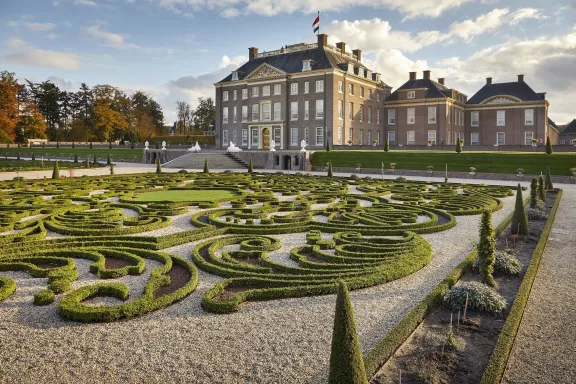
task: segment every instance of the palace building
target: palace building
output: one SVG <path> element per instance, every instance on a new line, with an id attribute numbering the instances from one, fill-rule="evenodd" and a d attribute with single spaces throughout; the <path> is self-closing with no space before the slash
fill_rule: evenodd
<path id="1" fill-rule="evenodd" d="M 271 140 L 275 140 L 275 149 L 299 149 L 301 141 L 306 140 L 308 149 L 319 149 L 325 147 L 327 139 L 334 146 L 350 144 L 383 144 L 383 113 L 384 101 L 391 91 L 391 87 L 382 82 L 380 75 L 361 64 L 361 50 L 346 51 L 346 44 L 342 42 L 332 46 L 327 43 L 327 34 L 319 34 L 317 44 L 298 44 L 286 46 L 278 50 L 259 53 L 257 48 L 249 48 L 249 61 L 216 84 L 216 120 L 217 144 L 222 148 L 228 147 L 230 142 L 243 149 L 269 149 Z"/>

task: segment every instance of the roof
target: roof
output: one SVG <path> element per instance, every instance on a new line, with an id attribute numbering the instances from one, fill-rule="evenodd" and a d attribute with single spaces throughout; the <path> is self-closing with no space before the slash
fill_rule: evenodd
<path id="1" fill-rule="evenodd" d="M 563 134 L 568 133 L 572 134 L 576 134 L 576 119 L 573 119 L 564 129 L 561 133 Z"/>
<path id="2" fill-rule="evenodd" d="M 479 104 L 491 97 L 501 95 L 506 95 L 514 97 L 523 101 L 542 101 L 545 99 L 540 95 L 544 94 L 538 94 L 532 90 L 528 84 L 523 81 L 518 81 L 516 82 L 485 84 L 482 88 L 467 101 L 467 104 Z"/>
<path id="3" fill-rule="evenodd" d="M 429 79 L 420 79 L 410 80 L 405 83 L 386 98 L 386 101 L 398 101 L 398 92 L 402 90 L 419 89 L 426 88 L 428 89 L 427 98 L 445 98 L 449 97 L 443 92 L 450 90 L 448 88 L 428 78 Z"/>
<path id="4" fill-rule="evenodd" d="M 548 125 L 554 127 L 555 129 L 559 131 L 559 128 L 555 122 L 548 117 Z"/>
<path id="5" fill-rule="evenodd" d="M 345 70 L 348 63 L 352 63 L 355 67 L 355 73 L 358 74 L 358 66 L 368 70 L 364 65 L 348 56 L 341 55 L 328 49 L 310 49 L 262 57 L 258 57 L 245 63 L 237 69 L 238 75 L 238 80 L 243 80 L 261 65 L 265 63 L 283 71 L 287 73 L 302 73 L 302 61 L 307 60 L 312 60 L 312 70 L 319 70 L 335 68 Z M 230 74 L 219 82 L 230 82 L 232 78 L 232 74 Z M 380 82 L 383 86 L 388 87 L 384 82 Z M 375 73 L 373 73 L 372 80 L 375 80 Z"/>

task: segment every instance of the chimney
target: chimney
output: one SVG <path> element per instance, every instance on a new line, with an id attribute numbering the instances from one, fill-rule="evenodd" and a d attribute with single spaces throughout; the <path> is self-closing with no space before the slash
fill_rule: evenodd
<path id="1" fill-rule="evenodd" d="M 344 42 L 338 42 L 337 44 L 336 42 L 336 47 L 340 49 L 341 51 L 341 53 L 345 53 L 346 43 Z"/>
<path id="2" fill-rule="evenodd" d="M 487 77 L 486 80 L 486 84 L 492 84 L 492 77 Z"/>
<path id="3" fill-rule="evenodd" d="M 258 48 L 252 47 L 250 47 L 249 50 L 249 59 L 250 61 L 255 59 L 257 57 L 258 53 Z"/>
<path id="4" fill-rule="evenodd" d="M 523 82 L 524 80 L 524 76 L 525 75 L 521 74 L 519 75 L 518 76 L 518 82 Z"/>
<path id="5" fill-rule="evenodd" d="M 322 48 L 322 49 L 327 46 L 327 42 L 328 36 L 327 34 L 319 34 L 318 37 L 318 48 Z"/>
<path id="6" fill-rule="evenodd" d="M 361 55 L 362 51 L 360 49 L 356 49 L 351 52 L 356 56 L 358 61 L 361 61 Z"/>
<path id="7" fill-rule="evenodd" d="M 423 71 L 423 78 L 426 79 L 430 79 L 430 75 L 431 71 L 430 70 L 427 70 Z"/>
<path id="8" fill-rule="evenodd" d="M 416 72 L 409 72 L 409 80 L 416 80 Z"/>
<path id="9" fill-rule="evenodd" d="M 438 78 L 438 82 L 439 84 L 444 86 L 445 84 L 445 78 Z"/>

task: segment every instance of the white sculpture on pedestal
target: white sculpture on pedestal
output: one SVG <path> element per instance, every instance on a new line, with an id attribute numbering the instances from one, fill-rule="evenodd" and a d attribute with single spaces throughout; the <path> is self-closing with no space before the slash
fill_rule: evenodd
<path id="1" fill-rule="evenodd" d="M 271 140 L 270 145 L 270 151 L 274 152 L 276 151 L 275 148 L 276 145 L 274 140 Z"/>
<path id="2" fill-rule="evenodd" d="M 144 145 L 145 143 L 145 150 L 148 150 L 149 148 L 149 142 L 147 141 L 145 141 Z"/>
<path id="3" fill-rule="evenodd" d="M 197 141 L 195 144 L 195 145 L 189 148 L 188 147 L 188 151 L 192 151 L 196 153 L 200 152 L 201 151 L 201 147 L 199 145 Z"/>
<path id="4" fill-rule="evenodd" d="M 300 152 L 306 152 L 306 140 L 303 139 L 301 142 L 301 148 Z"/>
<path id="5" fill-rule="evenodd" d="M 162 150 L 166 150 L 166 141 L 163 141 L 162 144 Z"/>
<path id="6" fill-rule="evenodd" d="M 242 149 L 235 146 L 233 142 L 230 142 L 229 145 L 228 149 L 227 147 L 227 152 L 229 152 L 236 153 L 242 151 Z"/>

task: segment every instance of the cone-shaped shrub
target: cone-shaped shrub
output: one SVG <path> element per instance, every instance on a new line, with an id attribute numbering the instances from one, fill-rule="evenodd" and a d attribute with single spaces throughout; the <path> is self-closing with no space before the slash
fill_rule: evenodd
<path id="1" fill-rule="evenodd" d="M 462 151 L 462 145 L 460 140 L 457 140 L 456 151 L 455 149 L 456 153 L 461 153 Z"/>
<path id="2" fill-rule="evenodd" d="M 32 151 L 32 158 L 31 158 L 34 162 L 36 160 L 35 155 L 34 151 L 33 153 Z"/>
<path id="3" fill-rule="evenodd" d="M 74 156 L 74 163 L 78 163 L 78 156 L 76 153 Z"/>
<path id="4" fill-rule="evenodd" d="M 56 147 L 56 148 L 60 148 L 60 146 L 59 142 L 57 142 Z"/>
<path id="5" fill-rule="evenodd" d="M 109 149 L 112 149 L 112 143 L 110 140 L 109 145 Z"/>
<path id="6" fill-rule="evenodd" d="M 391 151 L 390 150 L 388 138 L 386 138 L 385 141 L 384 151 L 387 152 Z"/>
<path id="7" fill-rule="evenodd" d="M 89 148 L 92 149 L 93 148 L 93 144 L 91 141 L 89 144 Z"/>
<path id="8" fill-rule="evenodd" d="M 161 164 L 159 159 L 157 159 L 156 162 L 157 166 L 156 168 L 156 172 L 157 174 L 161 174 L 162 172 Z"/>
<path id="9" fill-rule="evenodd" d="M 86 160 L 86 165 L 85 163 L 86 168 L 90 168 L 90 165 L 89 158 L 87 155 Z"/>
<path id="10" fill-rule="evenodd" d="M 72 148 L 75 148 L 75 144 L 76 143 L 72 142 Z"/>
<path id="11" fill-rule="evenodd" d="M 252 157 L 249 162 L 248 173 L 252 173 L 254 172 L 253 168 L 253 164 Z"/>
<path id="12" fill-rule="evenodd" d="M 134 143 L 135 142 L 131 142 L 131 149 L 134 149 L 135 148 Z"/>
<path id="13" fill-rule="evenodd" d="M 109 166 L 111 163 L 111 158 L 110 154 L 108 154 L 107 159 L 107 164 L 105 165 Z"/>
<path id="14" fill-rule="evenodd" d="M 345 283 L 341 282 L 338 290 L 333 331 L 330 362 L 329 384 L 368 384 L 358 337 L 354 319 L 353 309 L 347 287 Z"/>
<path id="15" fill-rule="evenodd" d="M 543 201 L 545 201 L 546 194 L 545 192 L 544 183 L 544 179 L 542 175 L 541 174 L 538 178 L 538 198 Z"/>
<path id="16" fill-rule="evenodd" d="M 54 164 L 53 173 L 52 175 L 52 179 L 60 179 L 59 173 L 58 160 L 56 160 Z"/>
<path id="17" fill-rule="evenodd" d="M 478 257 L 479 271 L 482 276 L 482 280 L 486 285 L 494 286 L 495 282 L 493 277 L 494 265 L 496 256 L 495 233 L 492 224 L 491 211 L 485 210 L 482 215 L 479 234 L 479 241 L 477 249 L 478 253 Z"/>
<path id="18" fill-rule="evenodd" d="M 206 157 L 205 161 L 203 173 L 208 174 L 209 174 L 209 171 L 208 160 Z"/>
<path id="19" fill-rule="evenodd" d="M 520 184 L 518 184 L 516 198 L 515 208 L 512 219 L 511 226 L 511 234 L 525 234 L 529 233 L 529 227 L 528 220 L 525 209 L 522 194 L 522 190 Z"/>
<path id="20" fill-rule="evenodd" d="M 328 174 L 326 175 L 331 178 L 333 177 L 333 170 L 331 160 L 329 162 Z"/>
<path id="21" fill-rule="evenodd" d="M 17 145 L 17 148 L 20 148 L 21 147 L 19 142 Z"/>
<path id="22" fill-rule="evenodd" d="M 93 158 L 93 167 L 97 167 L 97 163 L 98 164 L 96 155 L 94 155 Z"/>
<path id="23" fill-rule="evenodd" d="M 534 177 L 531 182 L 530 187 L 530 207 L 532 208 L 536 208 L 537 204 L 538 194 L 538 184 L 537 179 L 538 178 Z"/>
<path id="24" fill-rule="evenodd" d="M 547 167 L 546 171 L 545 184 L 545 188 L 548 190 L 552 190 L 553 188 L 552 178 L 551 175 L 549 167 Z"/>
<path id="25" fill-rule="evenodd" d="M 552 145 L 551 144 L 550 138 L 551 137 L 547 136 L 546 143 L 546 154 L 548 154 L 549 155 L 553 153 Z"/>
<path id="26" fill-rule="evenodd" d="M 17 160 L 20 160 L 21 159 L 20 152 L 18 152 L 17 155 Z"/>
<path id="27" fill-rule="evenodd" d="M 327 138 L 326 143 L 326 151 L 331 151 L 331 145 L 329 140 Z"/>
<path id="28" fill-rule="evenodd" d="M 110 165 L 110 174 L 113 175 L 114 175 L 114 165 L 112 162 Z"/>

